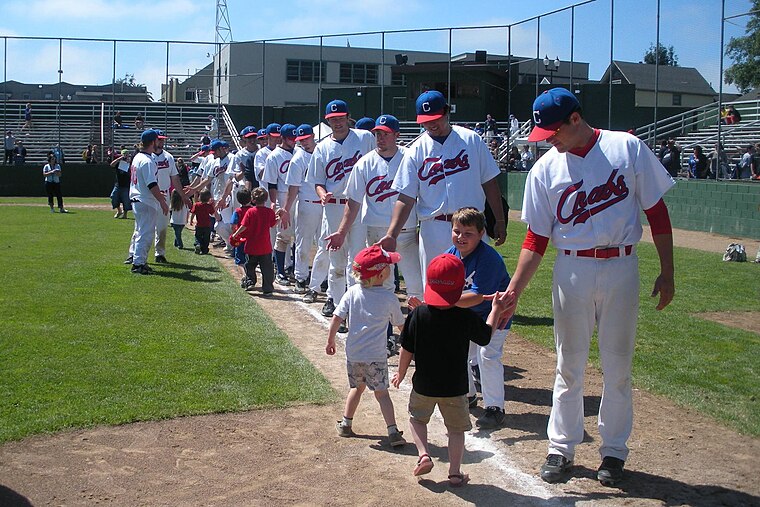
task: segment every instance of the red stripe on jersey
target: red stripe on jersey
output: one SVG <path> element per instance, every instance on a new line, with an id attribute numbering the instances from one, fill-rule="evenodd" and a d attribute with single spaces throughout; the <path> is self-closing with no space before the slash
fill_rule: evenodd
<path id="1" fill-rule="evenodd" d="M 544 255 L 548 245 L 549 238 L 547 237 L 536 234 L 529 228 L 522 246 L 523 249 L 527 249 L 536 252 L 542 256 Z"/>

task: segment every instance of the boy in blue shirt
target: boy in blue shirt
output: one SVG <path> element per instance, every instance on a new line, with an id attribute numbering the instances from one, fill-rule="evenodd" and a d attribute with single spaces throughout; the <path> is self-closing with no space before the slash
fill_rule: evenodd
<path id="1" fill-rule="evenodd" d="M 453 246 L 447 252 L 461 259 L 465 267 L 465 284 L 462 294 L 456 306 L 471 309 L 485 321 L 488 317 L 492 306 L 491 301 L 483 297 L 499 292 L 504 292 L 511 280 L 500 254 L 482 239 L 485 232 L 485 215 L 475 208 L 467 207 L 459 209 L 452 217 L 452 238 Z M 470 364 L 477 364 L 479 368 L 481 389 L 485 408 L 485 413 L 475 421 L 478 428 L 489 429 L 501 427 L 505 423 L 504 402 L 504 376 L 501 358 L 506 337 L 511 324 L 511 319 L 503 329 L 496 329 L 488 345 L 480 346 L 475 343 L 470 342 Z M 473 407 L 476 402 L 476 391 L 474 381 L 470 374 L 468 397 Z"/>

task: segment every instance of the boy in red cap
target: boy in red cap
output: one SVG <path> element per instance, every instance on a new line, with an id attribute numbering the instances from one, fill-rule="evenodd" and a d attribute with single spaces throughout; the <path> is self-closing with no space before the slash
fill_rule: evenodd
<path id="1" fill-rule="evenodd" d="M 427 425 L 437 404 L 447 429 L 449 460 L 448 480 L 452 487 L 460 487 L 469 481 L 469 476 L 461 472 L 460 467 L 464 451 L 464 433 L 472 428 L 468 407 L 468 357 L 470 340 L 481 346 L 489 344 L 493 331 L 497 328 L 501 314 L 509 308 L 511 299 L 504 293 L 497 293 L 485 297 L 492 300 L 492 307 L 486 322 L 471 310 L 454 306 L 460 299 L 465 282 L 465 268 L 461 260 L 452 254 L 445 253 L 434 258 L 428 266 L 424 298 L 425 304 L 418 306 L 408 316 L 401 334 L 401 348 L 398 370 L 390 382 L 397 389 L 403 380 L 412 359 L 415 359 L 415 372 L 412 379 L 413 387 L 409 400 L 410 428 L 419 456 L 413 475 L 417 476 L 429 473 L 434 466 L 428 450 Z"/>
<path id="2" fill-rule="evenodd" d="M 366 387 L 373 391 L 378 402 L 388 430 L 389 442 L 392 447 L 402 446 L 406 443 L 397 427 L 393 404 L 388 392 L 389 382 L 386 346 L 388 321 L 401 329 L 404 321 L 399 302 L 393 291 L 382 286 L 391 275 L 391 265 L 400 261 L 400 255 L 394 252 L 387 252 L 377 245 L 361 250 L 353 260 L 352 273 L 357 282 L 348 289 L 335 309 L 329 330 L 326 353 L 333 356 L 336 351 L 335 336 L 342 322 L 349 318 L 349 331 L 346 341 L 347 370 L 350 389 L 346 400 L 343 419 L 336 426 L 338 435 L 344 437 L 356 436 L 352 428 L 353 417 Z"/>

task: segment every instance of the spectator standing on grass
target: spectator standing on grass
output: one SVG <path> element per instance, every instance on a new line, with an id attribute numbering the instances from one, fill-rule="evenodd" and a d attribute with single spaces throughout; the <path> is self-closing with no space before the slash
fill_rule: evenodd
<path id="1" fill-rule="evenodd" d="M 193 204 L 189 221 L 191 227 L 196 219 L 198 220 L 195 226 L 195 253 L 204 255 L 209 253 L 209 246 L 213 222 L 212 217 L 216 212 L 214 206 L 211 202 L 211 191 L 208 189 L 202 189 L 199 195 L 199 201 Z"/>
<path id="2" fill-rule="evenodd" d="M 708 177 L 709 167 L 707 158 L 703 153 L 702 147 L 698 145 L 693 147 L 693 152 L 690 156 L 688 161 L 689 169 L 689 177 L 697 179 L 705 179 Z"/>
<path id="3" fill-rule="evenodd" d="M 236 201 L 241 205 L 234 210 L 231 220 L 231 225 L 233 233 L 237 230 L 243 218 L 249 209 L 252 208 L 251 202 L 252 198 L 251 191 L 245 187 L 241 187 L 236 193 Z M 233 242 L 231 237 L 231 243 L 234 248 L 234 258 L 235 264 L 241 275 L 241 287 L 245 290 L 255 285 L 248 277 L 246 272 L 247 256 L 245 252 L 245 245 L 241 242 Z"/>
<path id="4" fill-rule="evenodd" d="M 268 191 L 261 187 L 256 187 L 251 194 L 252 202 L 256 205 L 246 211 L 241 221 L 240 225 L 228 239 L 234 242 L 243 241 L 245 246 L 244 251 L 247 256 L 246 269 L 246 275 L 248 279 L 246 290 L 253 288 L 257 282 L 256 269 L 258 266 L 262 276 L 262 297 L 270 297 L 274 289 L 274 265 L 272 259 L 272 244 L 270 238 L 270 230 L 277 224 L 277 217 L 274 211 L 266 205 L 268 198 Z"/>
<path id="5" fill-rule="evenodd" d="M 4 142 L 4 147 L 5 153 L 3 165 L 10 164 L 13 162 L 13 158 L 16 138 L 13 135 L 12 131 L 8 130 L 5 135 Z"/>
<path id="6" fill-rule="evenodd" d="M 16 143 L 13 154 L 14 159 L 14 163 L 17 167 L 25 164 L 25 160 L 27 155 L 27 151 L 23 144 L 22 140 L 17 140 Z"/>
<path id="7" fill-rule="evenodd" d="M 174 188 L 172 192 L 170 200 L 171 205 L 170 218 L 170 223 L 175 235 L 174 246 L 178 249 L 183 249 L 184 247 L 182 236 L 182 231 L 187 223 L 189 210 L 184 200 L 180 190 Z"/>
<path id="8" fill-rule="evenodd" d="M 352 263 L 352 275 L 358 282 L 348 288 L 335 310 L 328 333 L 326 353 L 333 356 L 336 352 L 335 338 L 340 326 L 348 319 L 349 329 L 345 347 L 348 378 L 350 389 L 346 399 L 342 420 L 337 422 L 336 427 L 339 437 L 354 437 L 353 419 L 363 393 L 367 387 L 374 393 L 386 425 L 390 445 L 395 448 L 407 444 L 397 427 L 393 404 L 388 392 L 389 382 L 387 355 L 387 328 L 389 322 L 401 329 L 405 320 L 395 293 L 382 286 L 392 277 L 391 266 L 400 260 L 400 255 L 394 252 L 387 252 L 376 245 L 359 251 Z"/>
<path id="9" fill-rule="evenodd" d="M 117 210 L 113 217 L 116 219 L 126 219 L 128 211 L 132 209 L 131 203 L 129 199 L 130 179 L 130 169 L 133 153 L 124 148 L 119 156 L 112 161 L 110 165 L 115 168 L 115 182 L 110 196 L 112 205 L 112 209 Z"/>
<path id="10" fill-rule="evenodd" d="M 50 208 L 50 212 L 54 214 L 53 200 L 54 196 L 57 200 L 57 202 L 60 213 L 68 213 L 68 211 L 64 208 L 60 182 L 61 168 L 54 155 L 48 155 L 48 162 L 43 168 L 43 172 L 46 192 L 48 197 L 48 203 Z"/>

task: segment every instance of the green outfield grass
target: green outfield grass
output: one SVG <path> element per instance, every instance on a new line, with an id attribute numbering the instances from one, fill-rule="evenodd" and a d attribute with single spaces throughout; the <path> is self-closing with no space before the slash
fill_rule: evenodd
<path id="1" fill-rule="evenodd" d="M 760 264 L 723 262 L 722 255 L 683 248 L 675 248 L 676 292 L 674 301 L 663 311 L 655 310 L 656 300 L 650 297 L 654 281 L 659 272 L 659 261 L 653 244 L 641 243 L 638 249 L 640 261 L 641 289 L 636 352 L 634 357 L 633 376 L 635 386 L 666 396 L 681 405 L 694 408 L 717 419 L 743 433 L 756 436 L 760 434 L 760 335 L 701 319 L 698 314 L 702 312 L 758 311 L 760 300 Z M 551 297 L 551 279 L 556 249 L 550 246 L 538 271 L 521 297 L 512 330 L 519 335 L 549 348 L 554 348 Z M 525 234 L 525 224 L 511 222 L 507 243 L 500 248 L 510 272 L 514 271 L 520 246 Z M 594 339 L 591 352 L 591 361 L 599 368 L 597 344 Z"/>
<path id="2" fill-rule="evenodd" d="M 0 199 L 0 274 L 3 329 L 0 342 L 0 442 L 68 428 L 170 418 L 178 416 L 334 401 L 338 395 L 237 283 L 211 256 L 197 256 L 189 250 L 179 251 L 169 246 L 171 265 L 158 267 L 156 276 L 134 276 L 123 263 L 133 227 L 133 220 L 114 220 L 110 210 L 75 208 L 77 204 L 108 204 L 108 199 L 66 199 L 70 214 L 50 214 L 45 199 L 4 199 Z M 43 204 L 36 207 L 2 205 L 11 201 Z M 185 232 L 185 247 L 192 247 L 192 234 Z M 168 246 L 173 242 L 173 232 L 169 230 Z"/>

